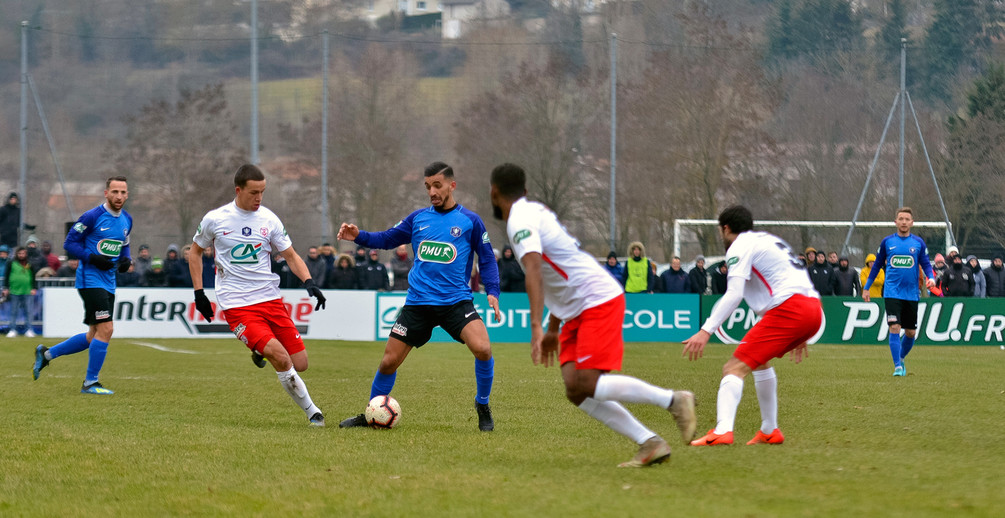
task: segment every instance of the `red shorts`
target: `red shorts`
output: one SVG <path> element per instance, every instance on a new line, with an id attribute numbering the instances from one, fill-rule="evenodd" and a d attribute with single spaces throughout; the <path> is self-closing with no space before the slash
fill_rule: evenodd
<path id="1" fill-rule="evenodd" d="M 303 351 L 305 347 L 300 335 L 291 318 L 288 310 L 280 299 L 274 300 L 237 308 L 227 309 L 222 311 L 232 332 L 252 350 L 261 353 L 268 342 L 274 338 L 278 339 L 282 345 L 290 355 Z"/>
<path id="2" fill-rule="evenodd" d="M 584 311 L 576 317 L 564 323 L 559 338 L 560 346 L 559 365 L 575 361 L 577 369 L 594 369 L 604 371 L 613 371 L 621 369 L 623 350 L 622 326 L 625 312 L 625 297 L 621 295 L 611 300 Z"/>
<path id="3" fill-rule="evenodd" d="M 799 345 L 804 343 L 815 335 L 820 328 L 822 320 L 821 300 L 801 295 L 794 295 L 780 305 L 767 311 L 757 324 L 747 332 L 732 355 L 753 369 L 765 364 L 773 358 L 779 358 Z"/>

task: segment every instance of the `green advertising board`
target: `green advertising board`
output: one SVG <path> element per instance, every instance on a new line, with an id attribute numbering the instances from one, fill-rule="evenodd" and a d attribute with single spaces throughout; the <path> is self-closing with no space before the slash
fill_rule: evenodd
<path id="1" fill-rule="evenodd" d="M 930 297 L 922 299 L 919 303 L 918 334 L 917 343 L 935 345 L 1001 345 L 1005 336 L 1005 299 L 942 298 Z M 859 298 L 841 297 L 823 297 L 822 302 L 824 313 L 824 324 L 821 331 L 811 343 L 876 344 L 887 343 L 888 331 L 882 298 L 866 303 Z M 725 343 L 737 343 L 746 331 L 750 329 L 758 319 L 744 303 L 731 315 L 716 334 L 716 338 Z M 702 319 L 706 318 L 719 296 L 706 296 L 701 299 Z"/>

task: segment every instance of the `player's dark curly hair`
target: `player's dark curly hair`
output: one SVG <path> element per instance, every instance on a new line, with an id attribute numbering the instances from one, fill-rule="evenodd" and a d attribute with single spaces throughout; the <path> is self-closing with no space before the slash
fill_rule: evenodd
<path id="1" fill-rule="evenodd" d="M 252 164 L 244 164 L 238 168 L 235 174 L 234 183 L 236 187 L 245 188 L 248 181 L 260 181 L 265 180 L 265 176 L 261 169 Z"/>
<path id="2" fill-rule="evenodd" d="M 424 171 L 424 177 L 430 177 L 440 173 L 442 173 L 445 178 L 451 179 L 455 176 L 452 167 L 441 161 L 436 161 L 426 167 Z"/>
<path id="3" fill-rule="evenodd" d="M 753 229 L 753 217 L 751 211 L 742 205 L 734 205 L 723 210 L 720 214 L 718 221 L 720 226 L 728 226 L 733 233 L 737 234 Z"/>
<path id="4" fill-rule="evenodd" d="M 127 177 L 123 176 L 114 176 L 106 179 L 106 189 L 110 189 L 110 184 L 114 181 L 119 181 L 128 183 Z M 11 193 L 11 197 L 16 197 L 15 193 Z"/>
<path id="5" fill-rule="evenodd" d="M 504 163 L 494 168 L 492 172 L 490 181 L 496 188 L 498 193 L 507 199 L 514 200 L 526 194 L 526 175 L 524 171 L 520 166 L 510 163 Z"/>

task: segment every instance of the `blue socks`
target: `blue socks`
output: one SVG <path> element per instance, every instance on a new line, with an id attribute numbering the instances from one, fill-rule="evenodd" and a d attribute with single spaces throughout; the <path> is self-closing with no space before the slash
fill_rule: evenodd
<path id="1" fill-rule="evenodd" d="M 475 372 L 477 388 L 476 399 L 477 403 L 488 404 L 494 377 L 494 357 L 487 360 L 483 361 L 475 358 Z"/>
<path id="2" fill-rule="evenodd" d="M 891 353 L 893 360 L 895 366 L 902 366 L 901 347 L 901 337 L 899 334 L 895 334 L 891 333 L 889 337 L 889 344 Z"/>
<path id="3" fill-rule="evenodd" d="M 89 348 L 89 359 L 87 371 L 84 384 L 86 386 L 98 381 L 98 376 L 104 361 L 109 343 L 96 339 L 92 339 Z"/>
<path id="4" fill-rule="evenodd" d="M 86 338 L 86 333 L 81 333 L 71 337 L 64 341 L 49 348 L 48 352 L 52 360 L 60 356 L 78 353 L 88 348 L 89 344 Z"/>
<path id="5" fill-rule="evenodd" d="M 370 398 L 371 399 L 379 395 L 388 395 L 392 389 L 394 385 L 396 377 L 396 372 L 389 374 L 381 374 L 378 369 L 375 375 L 374 379 L 372 383 Z"/>
<path id="6" fill-rule="evenodd" d="M 914 344 L 915 338 L 906 336 L 902 340 L 901 350 L 900 354 L 902 359 L 908 355 L 912 348 Z"/>

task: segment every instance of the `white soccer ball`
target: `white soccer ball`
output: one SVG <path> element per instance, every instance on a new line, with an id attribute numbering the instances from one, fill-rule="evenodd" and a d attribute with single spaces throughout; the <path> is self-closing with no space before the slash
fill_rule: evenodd
<path id="1" fill-rule="evenodd" d="M 371 399 L 366 408 L 364 413 L 366 421 L 372 428 L 381 429 L 389 429 L 394 427 L 398 422 L 401 415 L 401 411 L 399 403 L 392 397 L 388 395 L 380 395 Z"/>

